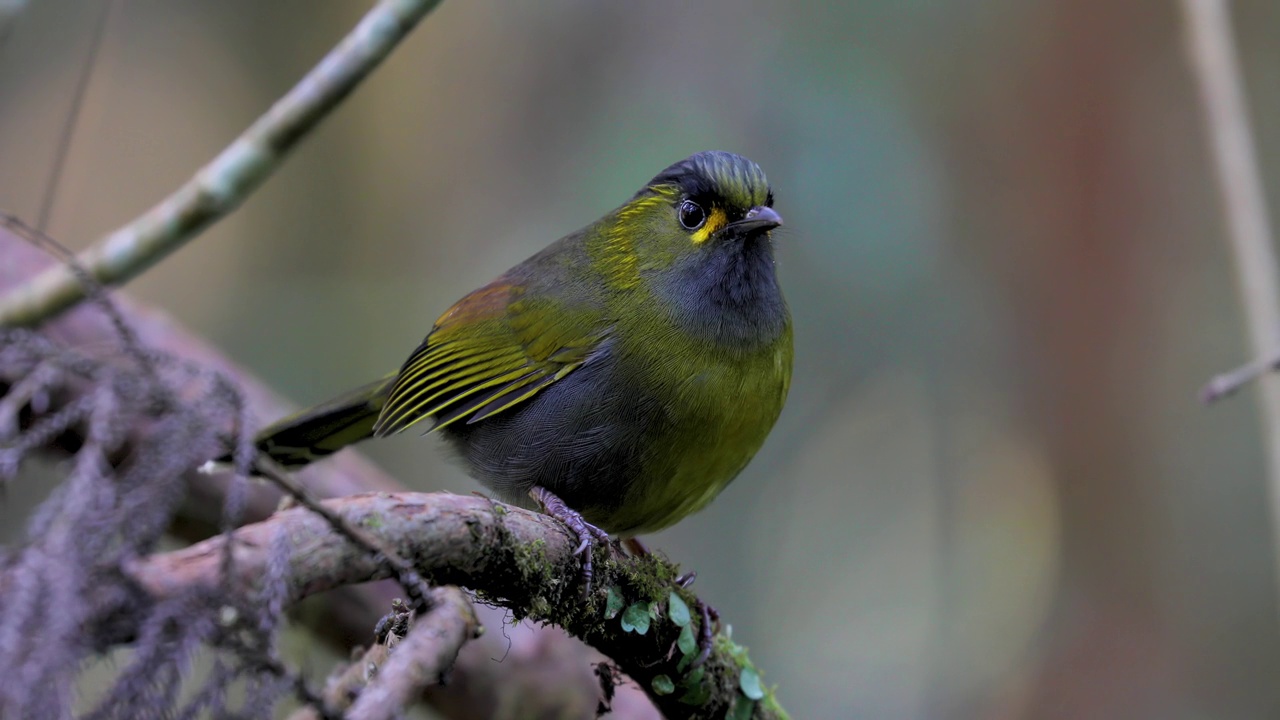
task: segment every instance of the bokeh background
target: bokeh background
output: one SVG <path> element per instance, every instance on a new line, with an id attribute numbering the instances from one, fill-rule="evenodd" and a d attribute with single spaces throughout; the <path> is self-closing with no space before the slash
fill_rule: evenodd
<path id="1" fill-rule="evenodd" d="M 761 454 L 713 506 L 649 542 L 698 572 L 698 590 L 720 609 L 797 718 L 1260 718 L 1280 716 L 1280 607 L 1255 402 L 1248 393 L 1207 409 L 1195 397 L 1209 375 L 1247 359 L 1237 296 L 1177 3 L 1102 0 L 645 1 L 445 2 L 244 207 L 129 288 L 209 337 L 298 403 L 313 402 L 397 367 L 443 309 L 467 291 L 619 203 L 665 165 L 703 148 L 740 151 L 766 168 L 788 226 L 778 234 L 780 269 L 796 321 L 796 375 L 786 412 Z M 240 132 L 350 28 L 368 4 L 354 1 L 36 0 L 0 30 L 0 205 L 79 248 L 161 199 Z M 1232 3 L 1270 203 L 1280 208 L 1280 3 L 1251 0 Z M 408 485 L 466 493 L 477 487 L 428 440 L 410 434 L 363 448 Z M 66 125 L 82 95 L 62 174 L 50 182 Z"/>

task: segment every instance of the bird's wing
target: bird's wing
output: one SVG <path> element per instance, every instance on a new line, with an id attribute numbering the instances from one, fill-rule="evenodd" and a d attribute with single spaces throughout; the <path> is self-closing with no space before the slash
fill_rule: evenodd
<path id="1" fill-rule="evenodd" d="M 395 434 L 429 416 L 435 419 L 432 432 L 463 419 L 472 424 L 520 403 L 581 366 L 603 338 L 595 313 L 570 310 L 561 304 L 526 296 L 518 285 L 500 279 L 469 294 L 442 315 L 424 341 L 406 361 L 392 387 L 373 431 L 379 437 Z"/>

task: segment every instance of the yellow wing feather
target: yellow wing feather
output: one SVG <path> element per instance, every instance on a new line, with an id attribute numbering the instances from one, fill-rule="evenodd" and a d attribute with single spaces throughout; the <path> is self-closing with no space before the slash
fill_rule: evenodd
<path id="1" fill-rule="evenodd" d="M 546 318 L 559 318 L 560 314 L 528 312 L 517 287 L 499 280 L 465 297 L 441 316 L 430 334 L 404 364 L 392 386 L 373 431 L 377 437 L 395 434 L 430 416 L 435 419 L 432 432 L 459 421 L 477 422 L 522 403 L 583 364 L 600 338 L 563 322 L 549 326 Z"/>

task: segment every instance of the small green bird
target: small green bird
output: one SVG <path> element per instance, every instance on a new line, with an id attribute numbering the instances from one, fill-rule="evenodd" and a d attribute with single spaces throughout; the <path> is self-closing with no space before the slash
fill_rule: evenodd
<path id="1" fill-rule="evenodd" d="M 558 241 L 462 299 L 442 315 L 399 372 L 266 428 L 258 437 L 258 449 L 285 466 L 300 466 L 365 438 L 393 435 L 430 417 L 432 426 L 460 455 L 472 475 L 505 500 L 527 505 L 530 496 L 576 531 L 585 546 L 609 533 L 624 537 L 659 530 L 706 506 L 746 465 L 763 443 L 783 407 L 791 376 L 793 351 L 790 316 L 776 277 L 771 231 L 782 224 L 764 173 L 750 159 L 724 152 L 701 152 L 663 170 L 626 203 L 585 228 Z"/>

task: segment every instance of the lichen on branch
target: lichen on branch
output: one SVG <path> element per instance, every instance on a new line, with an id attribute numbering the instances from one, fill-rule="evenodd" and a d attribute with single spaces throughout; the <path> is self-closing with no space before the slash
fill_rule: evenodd
<path id="1" fill-rule="evenodd" d="M 716 635 L 709 658 L 695 669 L 686 637 L 699 633 L 701 620 L 688 612 L 699 603 L 693 594 L 676 586 L 677 567 L 659 556 L 619 557 L 603 547 L 596 550 L 600 574 L 591 594 L 583 598 L 575 540 L 563 526 L 545 515 L 471 496 L 407 493 L 368 493 L 325 501 L 325 506 L 407 558 L 431 584 L 469 586 L 482 600 L 510 609 L 514 615 L 557 625 L 596 647 L 645 688 L 666 717 L 785 717 L 770 692 L 764 689 L 745 651 L 725 635 Z M 272 536 L 283 531 L 292 541 L 286 584 L 289 604 L 322 591 L 385 577 L 385 569 L 363 549 L 337 535 L 329 524 L 305 508 L 292 508 L 261 522 L 187 548 L 142 559 L 128 571 L 154 602 L 205 586 L 253 584 L 262 574 Z M 236 578 L 224 579 L 220 573 L 222 550 L 231 541 Z"/>

